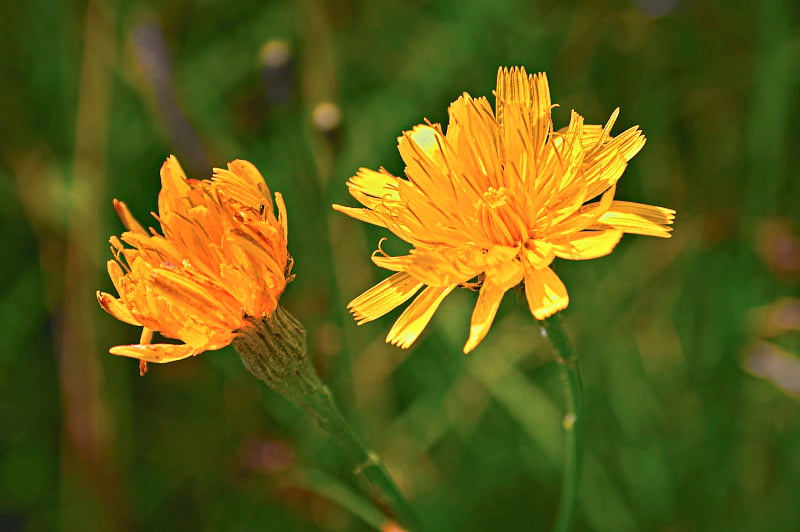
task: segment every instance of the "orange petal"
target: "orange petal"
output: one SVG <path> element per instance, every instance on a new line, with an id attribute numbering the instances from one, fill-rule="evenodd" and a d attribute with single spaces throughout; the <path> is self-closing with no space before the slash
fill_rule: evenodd
<path id="1" fill-rule="evenodd" d="M 144 235 L 148 235 L 146 231 L 132 215 L 124 202 L 114 199 L 113 204 L 114 208 L 124 225 L 129 231 Z"/>
<path id="2" fill-rule="evenodd" d="M 568 242 L 554 246 L 555 255 L 561 258 L 573 260 L 585 260 L 597 258 L 610 254 L 623 235 L 623 230 L 613 230 L 595 231 L 584 231 L 576 233 L 576 236 Z"/>
<path id="3" fill-rule="evenodd" d="M 158 199 L 159 211 L 161 215 L 171 212 L 184 212 L 190 206 L 186 198 L 191 190 L 191 186 L 187 182 L 186 175 L 175 157 L 170 155 L 163 164 L 160 170 L 162 186 Z"/>
<path id="4" fill-rule="evenodd" d="M 133 344 L 135 345 L 114 346 L 109 351 L 111 354 L 139 359 L 147 362 L 158 363 L 165 363 L 184 359 L 197 354 L 201 352 L 190 346 L 183 344 Z"/>
<path id="5" fill-rule="evenodd" d="M 250 191 L 257 190 L 261 193 L 266 205 L 272 210 L 272 200 L 270 191 L 260 171 L 250 162 L 245 160 L 238 159 L 228 163 L 228 170 L 244 179 L 247 183 L 246 190 Z"/>
<path id="6" fill-rule="evenodd" d="M 132 325 L 140 326 L 141 324 L 131 313 L 122 301 L 105 292 L 97 291 L 96 295 L 98 302 L 104 310 L 117 319 Z"/>
<path id="7" fill-rule="evenodd" d="M 387 342 L 402 348 L 408 348 L 419 336 L 430 320 L 442 301 L 457 285 L 453 284 L 445 287 L 426 287 L 399 317 L 390 330 L 386 338 Z"/>
<path id="8" fill-rule="evenodd" d="M 288 218 L 287 214 L 286 207 L 282 194 L 279 192 L 275 192 L 275 202 L 277 206 L 278 214 L 278 221 L 281 227 L 283 233 L 284 239 L 288 239 Z"/>
<path id="9" fill-rule="evenodd" d="M 401 272 L 389 277 L 352 300 L 347 306 L 357 321 L 358 325 L 377 319 L 403 303 L 413 296 L 423 285 L 409 275 Z"/>
<path id="10" fill-rule="evenodd" d="M 174 305 L 175 310 L 195 316 L 203 316 L 203 322 L 226 329 L 231 323 L 236 323 L 240 316 L 240 305 L 223 288 L 215 286 L 197 284 L 203 281 L 199 278 L 191 279 L 184 275 L 162 268 L 151 270 L 149 286 L 155 290 L 148 291 L 148 295 L 161 302 L 161 304 Z"/>
<path id="11" fill-rule="evenodd" d="M 566 288 L 561 280 L 550 268 L 546 268 L 537 270 L 531 267 L 526 267 L 524 273 L 525 292 L 530 311 L 537 320 L 542 320 L 567 307 L 569 303 L 569 299 Z"/>

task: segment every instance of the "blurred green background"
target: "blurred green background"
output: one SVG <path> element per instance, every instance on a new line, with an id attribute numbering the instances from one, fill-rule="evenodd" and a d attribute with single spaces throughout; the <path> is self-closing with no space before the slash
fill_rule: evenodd
<path id="1" fill-rule="evenodd" d="M 108 235 L 121 232 L 110 199 L 124 199 L 141 221 L 156 207 L 159 165 L 173 152 L 192 176 L 202 178 L 234 158 L 248 158 L 287 199 L 296 277 L 281 302 L 306 324 L 315 364 L 354 423 L 420 509 L 439 531 L 548 530 L 555 515 L 562 461 L 561 398 L 556 367 L 526 308 L 508 293 L 491 334 L 471 356 L 461 355 L 475 294 L 462 289 L 448 298 L 415 348 L 405 352 L 382 343 L 392 316 L 358 328 L 344 310 L 345 302 L 387 275 L 367 260 L 383 232 L 332 212 L 330 203 L 354 204 L 343 183 L 362 165 L 402 172 L 395 137 L 424 118 L 445 123 L 447 105 L 462 92 L 490 96 L 500 64 L 548 71 L 559 128 L 574 107 L 591 123 L 604 123 L 617 105 L 623 110 L 615 132 L 639 123 L 649 139 L 620 182 L 617 198 L 672 207 L 679 211 L 672 240 L 627 236 L 612 256 L 586 263 L 555 262 L 572 295 L 563 317 L 581 356 L 587 419 L 585 464 L 575 531 L 800 530 L 800 305 L 797 300 L 800 275 L 800 152 L 796 127 L 800 114 L 800 9 L 794 0 L 682 2 L 662 0 L 564 2 L 429 0 L 399 2 L 339 1 L 68 1 L 5 2 L 0 23 L 0 207 L 5 261 L 0 262 L 0 530 L 369 530 L 378 519 L 350 475 L 342 454 L 298 411 L 247 374 L 231 348 L 152 369 L 141 379 L 135 361 L 107 355 L 108 346 L 137 342 L 139 331 L 108 316 L 95 304 L 95 289 L 112 290 L 105 272 Z"/>

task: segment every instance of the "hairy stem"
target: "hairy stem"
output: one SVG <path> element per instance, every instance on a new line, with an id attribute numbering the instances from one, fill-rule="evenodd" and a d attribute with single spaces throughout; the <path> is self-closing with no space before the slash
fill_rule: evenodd
<path id="1" fill-rule="evenodd" d="M 252 327 L 242 331 L 233 343 L 244 365 L 251 373 L 310 415 L 317 425 L 343 448 L 354 465 L 354 474 L 367 483 L 373 493 L 386 507 L 390 508 L 398 520 L 410 531 L 421 530 L 414 511 L 384 466 L 378 455 L 368 449 L 352 429 L 337 406 L 328 387 L 322 383 L 306 354 L 305 333 L 301 323 L 279 306 L 272 315 L 264 319 L 252 320 Z"/>

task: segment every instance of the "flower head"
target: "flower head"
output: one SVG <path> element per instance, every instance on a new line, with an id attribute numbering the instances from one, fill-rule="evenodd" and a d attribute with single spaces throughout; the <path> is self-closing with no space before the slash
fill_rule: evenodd
<path id="1" fill-rule="evenodd" d="M 379 248 L 372 256 L 373 263 L 395 273 L 350 302 L 348 307 L 360 324 L 382 316 L 419 293 L 394 324 L 387 336 L 387 342 L 406 348 L 416 340 L 444 298 L 457 286 L 480 288 L 464 352 L 469 352 L 487 335 L 505 291 L 523 282 L 531 314 L 541 320 L 567 307 L 569 300 L 565 286 L 549 266 L 556 257 L 574 260 L 598 258 L 610 253 L 625 232 L 669 238 L 674 211 L 665 208 L 614 200 L 615 186 L 630 160 L 644 146 L 645 138 L 636 126 L 612 137 L 611 130 L 619 112 L 615 110 L 605 126 L 585 124 L 582 116 L 573 111 L 568 127 L 553 130 L 549 89 L 545 73 L 528 75 L 523 67 L 498 70 L 495 111 L 485 97 L 474 98 L 466 93 L 450 105 L 446 133 L 439 124 L 419 124 L 398 138 L 398 148 L 405 165 L 405 180 L 386 171 L 362 168 L 347 182 L 350 193 L 366 208 L 355 208 L 333 205 L 335 209 L 362 221 L 386 228 L 412 246 L 408 255 L 390 256 Z"/>
<path id="2" fill-rule="evenodd" d="M 287 251 L 287 226 L 285 206 L 281 194 L 275 193 L 278 215 L 276 219 L 270 191 L 258 170 L 249 161 L 237 160 L 229 163 L 227 169 L 215 169 L 212 180 L 187 179 L 177 160 L 171 155 L 161 167 L 162 188 L 158 200 L 159 214 L 153 216 L 159 221 L 163 236 L 151 228 L 147 232 L 134 218 L 124 203 L 114 200 L 114 207 L 127 230 L 120 237 L 112 236 L 110 242 L 115 259 L 107 262 L 108 272 L 120 298 L 101 292 L 96 293 L 99 303 L 109 313 L 121 321 L 144 327 L 140 344 L 111 347 L 110 353 L 136 358 L 144 362 L 170 362 L 228 345 L 240 329 L 247 327 L 249 319 L 270 316 L 276 309 L 279 298 L 290 279 L 291 259 Z M 181 340 L 181 344 L 150 344 L 154 330 L 165 337 Z"/>

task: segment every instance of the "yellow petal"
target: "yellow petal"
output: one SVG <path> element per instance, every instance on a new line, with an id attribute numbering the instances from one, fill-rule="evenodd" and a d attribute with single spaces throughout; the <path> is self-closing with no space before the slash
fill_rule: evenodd
<path id="1" fill-rule="evenodd" d="M 618 229 L 627 233 L 669 238 L 672 228 L 668 227 L 673 223 L 675 211 L 670 209 L 638 203 L 615 200 L 608 211 L 601 216 L 592 228 L 611 228 Z"/>
<path id="2" fill-rule="evenodd" d="M 557 240 L 588 228 L 592 224 L 596 223 L 599 218 L 611 207 L 616 189 L 616 185 L 614 185 L 602 194 L 600 201 L 584 205 L 578 209 L 575 213 L 551 227 L 548 232 L 551 239 Z"/>
<path id="3" fill-rule="evenodd" d="M 489 251 L 486 255 L 486 264 L 485 271 L 486 279 L 505 290 L 512 288 L 522 281 L 523 269 L 522 264 L 515 258 L 520 250 L 512 248 L 505 248 L 499 246 Z"/>
<path id="4" fill-rule="evenodd" d="M 333 209 L 339 212 L 341 212 L 351 217 L 361 221 L 382 227 L 386 225 L 382 218 L 373 211 L 366 208 L 358 208 L 348 207 L 336 204 L 333 204 Z"/>
<path id="5" fill-rule="evenodd" d="M 135 345 L 114 346 L 109 351 L 111 354 L 129 357 L 154 363 L 165 363 L 184 359 L 202 352 L 184 344 L 133 344 Z"/>
<path id="6" fill-rule="evenodd" d="M 526 267 L 524 273 L 525 292 L 530 311 L 537 320 L 542 320 L 567 307 L 569 303 L 569 299 L 566 288 L 557 275 L 550 268 L 538 269 Z"/>
<path id="7" fill-rule="evenodd" d="M 419 336 L 430 320 L 442 301 L 453 289 L 456 285 L 441 287 L 426 287 L 397 319 L 387 335 L 386 341 L 402 348 L 408 348 Z"/>
<path id="8" fill-rule="evenodd" d="M 398 178 L 381 169 L 381 171 L 376 171 L 361 167 L 356 174 L 347 181 L 348 190 L 368 208 L 372 208 L 375 205 L 363 200 L 364 196 L 371 197 L 376 204 L 382 200 L 401 201 L 397 189 Z"/>
<path id="9" fill-rule="evenodd" d="M 552 262 L 555 255 L 553 245 L 545 240 L 537 239 L 529 239 L 525 244 L 522 252 L 526 257 L 527 261 L 535 268 L 540 269 L 549 266 Z"/>
<path id="10" fill-rule="evenodd" d="M 452 194 L 461 202 L 473 203 L 490 187 L 499 188 L 503 182 L 502 162 L 499 157 L 502 149 L 497 122 L 488 100 L 484 97 L 474 98 L 465 93 L 449 106 L 448 111 L 450 119 L 446 136 L 448 144 L 452 146 L 458 158 L 447 161 L 451 170 Z"/>
<path id="11" fill-rule="evenodd" d="M 398 150 L 406 166 L 405 171 L 408 180 L 412 183 L 425 195 L 431 198 L 435 198 L 437 203 L 450 210 L 455 206 L 451 182 L 456 179 L 447 161 L 456 159 L 445 137 L 438 128 L 430 125 L 417 125 L 410 131 L 406 131 L 398 140 Z"/>
<path id="12" fill-rule="evenodd" d="M 410 258 L 408 255 L 402 256 L 390 256 L 380 249 L 379 249 L 372 253 L 371 258 L 374 264 L 382 268 L 392 271 L 399 272 L 404 270 L 407 266 Z"/>
<path id="13" fill-rule="evenodd" d="M 482 250 L 476 247 L 465 246 L 460 248 L 445 248 L 433 249 L 415 248 L 410 251 L 404 271 L 425 284 L 432 286 L 442 286 L 467 282 L 483 270 L 482 264 L 485 260 Z M 498 251 L 505 248 L 492 248 Z"/>
<path id="14" fill-rule="evenodd" d="M 374 320 L 384 315 L 409 299 L 424 285 L 406 273 L 400 272 L 389 277 L 352 300 L 347 306 L 357 321 L 358 325 Z"/>
<path id="15" fill-rule="evenodd" d="M 627 166 L 627 162 L 644 146 L 646 139 L 637 127 L 632 127 L 606 143 L 600 142 L 596 148 L 585 155 L 583 171 L 587 186 L 586 198 L 590 199 L 595 197 L 617 182 L 622 175 Z"/>
<path id="16" fill-rule="evenodd" d="M 498 68 L 496 91 L 497 107 L 496 115 L 498 123 L 503 124 L 509 104 L 520 104 L 529 109 L 532 123 L 531 137 L 531 144 L 537 148 L 543 145 L 552 126 L 551 113 L 552 106 L 547 78 L 544 72 L 528 75 L 524 67 Z"/>
<path id="17" fill-rule="evenodd" d="M 141 324 L 130 312 L 123 302 L 107 293 L 99 291 L 96 294 L 98 302 L 105 311 L 119 320 L 133 325 L 140 326 Z"/>
<path id="18" fill-rule="evenodd" d="M 495 317 L 503 296 L 508 289 L 519 283 L 522 279 L 522 269 L 518 261 L 514 261 L 518 268 L 518 274 L 506 275 L 503 279 L 503 284 L 496 283 L 492 277 L 487 276 L 482 285 L 476 305 L 472 313 L 469 336 L 462 351 L 466 354 L 473 350 L 482 340 L 489 331 Z"/>
<path id="19" fill-rule="evenodd" d="M 554 245 L 554 252 L 557 257 L 573 260 L 587 260 L 602 257 L 610 254 L 623 235 L 623 231 L 619 230 L 607 230 L 603 231 L 584 231 L 577 233 L 575 237 L 568 242 Z"/>

